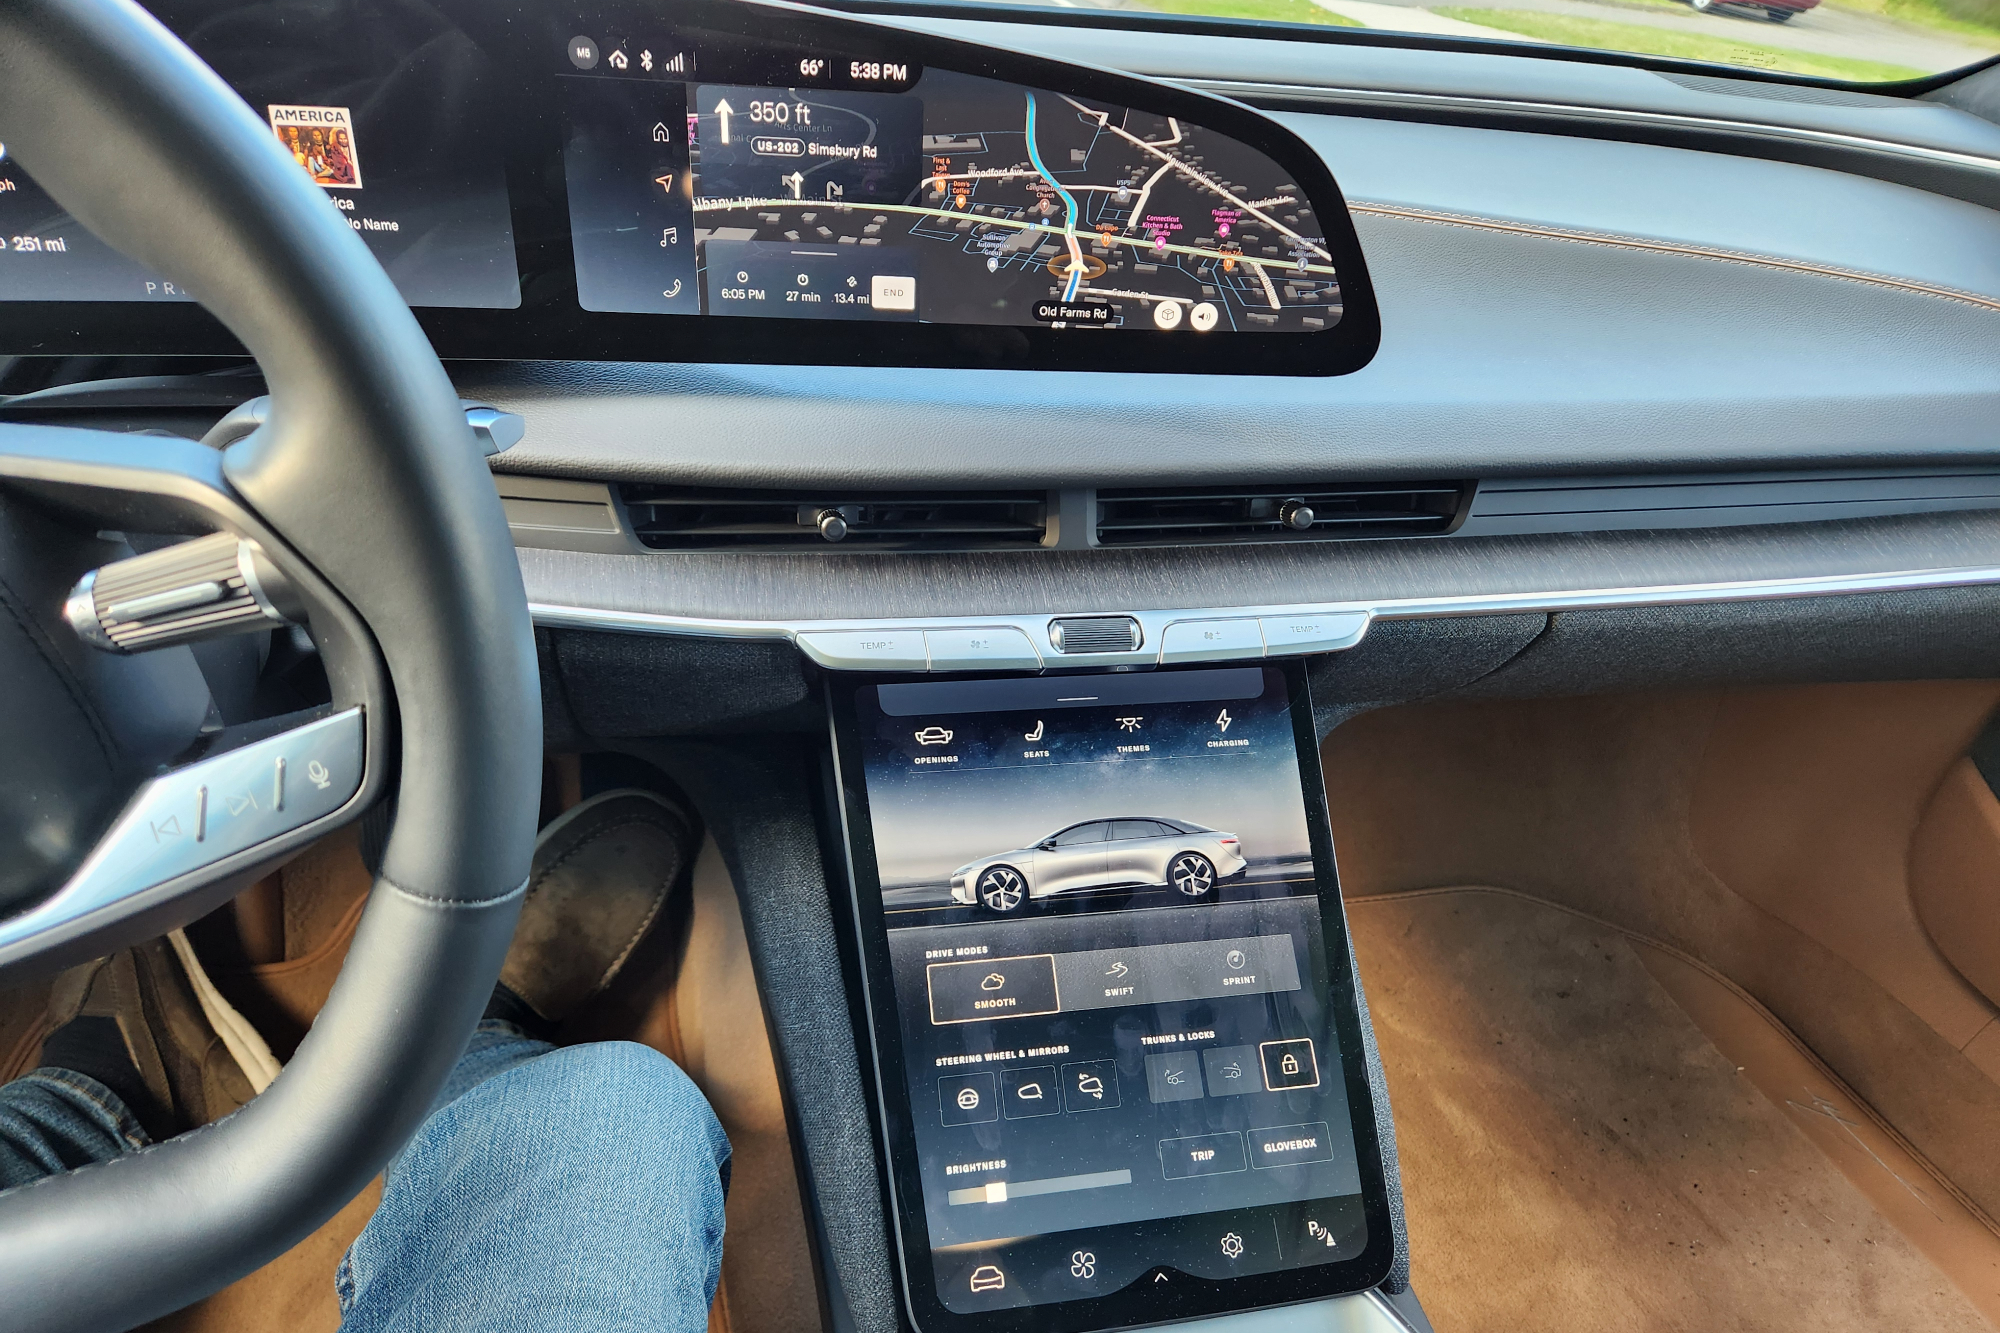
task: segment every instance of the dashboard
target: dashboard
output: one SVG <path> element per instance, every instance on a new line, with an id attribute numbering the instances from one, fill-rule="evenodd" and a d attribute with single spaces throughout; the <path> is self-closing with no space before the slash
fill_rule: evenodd
<path id="1" fill-rule="evenodd" d="M 383 21 L 356 0 L 296 13 L 224 0 L 177 0 L 160 13 L 224 76 L 382 263 L 446 357 L 607 356 L 666 360 L 752 359 L 1333 375 L 1366 363 L 1378 325 L 1353 225 L 1318 155 L 1269 119 L 1185 90 L 781 7 L 684 5 L 670 24 L 650 11 L 608 9 L 580 18 L 538 6 L 397 0 Z M 0 346 L 41 351 L 54 316 L 70 351 L 137 352 L 223 348 L 227 337 L 179 286 L 110 250 L 64 213 L 18 165 L 0 158 Z"/>
<path id="2" fill-rule="evenodd" d="M 1677 69 L 1343 34 L 1227 36 L 1105 15 L 903 16 L 866 42 L 827 40 L 789 9 L 753 26 L 690 4 L 668 25 L 640 11 L 398 0 L 292 8 L 164 0 L 155 8 L 225 75 L 391 272 L 469 397 L 521 415 L 526 436 L 495 459 L 552 673 L 577 736 L 667 736 L 751 727 L 810 696 L 799 665 L 944 673 L 938 642 L 1006 638 L 1024 670 L 1063 665 L 1055 618 L 1131 613 L 1134 666 L 1168 664 L 1174 634 L 1232 632 L 1240 659 L 1279 657 L 1274 625 L 1330 624 L 1311 671 L 1324 725 L 1369 704 L 1461 691 L 1548 693 L 1779 679 L 1990 675 L 2000 597 L 2000 127 L 1955 105 Z M 0 156 L 0 354 L 240 353 L 185 294 L 100 248 Z M 637 540 L 627 487 L 775 495 L 806 516 L 853 492 L 1032 493 L 1047 512 L 1046 540 L 1019 550 L 655 550 Z M 1103 549 L 1094 516 L 1117 487 L 1276 491 L 1329 482 L 1448 481 L 1469 496 L 1460 526 L 1421 538 Z M 768 996 L 799 1104 L 802 1149 L 827 1205 L 829 1267 L 868 1329 L 896 1323 L 877 1171 L 852 1044 L 829 1040 L 822 994 Z M 153 422 L 154 388 L 7 402 L 9 418 Z M 796 947 L 825 897 L 816 879 L 781 914 L 770 935 Z M 257 387 L 220 377 L 202 382 L 211 420 Z M 837 659 L 858 641 L 897 648 L 903 661 Z M 813 852 L 777 839 L 773 884 Z M 1025 51 L 1091 68 L 1059 79 Z"/>

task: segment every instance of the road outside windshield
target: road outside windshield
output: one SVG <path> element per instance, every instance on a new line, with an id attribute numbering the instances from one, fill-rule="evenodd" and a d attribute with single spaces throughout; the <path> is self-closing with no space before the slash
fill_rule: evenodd
<path id="1" fill-rule="evenodd" d="M 1876 82 L 1904 80 L 1956 69 L 2000 54 L 2000 0 L 1765 0 L 1728 4 L 1718 0 L 1052 0 L 1065 7 L 1147 11 L 1300 24 L 1337 26 L 1606 50 L 1843 81 Z"/>

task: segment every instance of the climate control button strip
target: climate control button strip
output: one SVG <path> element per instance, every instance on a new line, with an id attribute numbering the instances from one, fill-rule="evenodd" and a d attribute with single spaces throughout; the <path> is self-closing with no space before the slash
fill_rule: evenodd
<path id="1" fill-rule="evenodd" d="M 1040 670 L 1052 667 L 1153 665 L 1240 660 L 1330 652 L 1355 646 L 1365 634 L 1371 617 L 1366 611 L 1258 615 L 1252 614 L 1191 619 L 1178 612 L 1142 612 L 1124 616 L 1026 618 L 970 622 L 958 628 L 898 627 L 800 630 L 794 638 L 800 649 L 822 667 L 835 670 L 926 672 Z M 1082 620 L 1119 623 L 1124 633 L 1064 634 Z M 1130 648 L 1095 649 L 1102 642 L 1137 645 Z"/>

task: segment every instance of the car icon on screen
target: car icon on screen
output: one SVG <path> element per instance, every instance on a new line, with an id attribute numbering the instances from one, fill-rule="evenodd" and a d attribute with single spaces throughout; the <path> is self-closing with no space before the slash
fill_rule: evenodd
<path id="1" fill-rule="evenodd" d="M 1006 1284 L 1004 1273 L 995 1265 L 983 1265 L 974 1270 L 970 1278 L 970 1289 L 974 1292 L 984 1292 L 1004 1289 Z"/>
<path id="2" fill-rule="evenodd" d="M 1238 875 L 1248 869 L 1238 836 L 1187 821 L 1148 815 L 1089 820 L 1062 828 L 1033 845 L 974 860 L 952 872 L 951 895 L 954 902 L 1008 914 L 1027 902 L 1071 892 L 1118 887 L 1172 887 L 1185 902 L 1206 898 L 1218 880 Z"/>
<path id="3" fill-rule="evenodd" d="M 936 726 L 929 726 L 915 732 L 915 739 L 922 745 L 934 745 L 950 743 L 954 733 L 950 730 Z"/>

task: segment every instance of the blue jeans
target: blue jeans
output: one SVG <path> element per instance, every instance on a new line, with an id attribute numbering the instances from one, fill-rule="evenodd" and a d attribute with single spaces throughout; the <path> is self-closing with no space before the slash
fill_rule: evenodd
<path id="1" fill-rule="evenodd" d="M 343 1259 L 335 1279 L 346 1333 L 433 1330 L 668 1332 L 704 1330 L 719 1275 L 730 1148 L 702 1095 L 676 1066 L 649 1048 L 622 1042 L 553 1048 L 504 1023 L 486 1021 L 475 1033 L 429 1118 L 386 1173 L 382 1203 Z M 121 1153 L 146 1142 L 129 1112 L 103 1085 L 70 1071 L 42 1069 L 0 1088 L 0 1188 Z"/>

